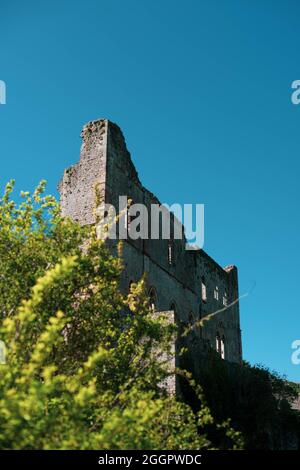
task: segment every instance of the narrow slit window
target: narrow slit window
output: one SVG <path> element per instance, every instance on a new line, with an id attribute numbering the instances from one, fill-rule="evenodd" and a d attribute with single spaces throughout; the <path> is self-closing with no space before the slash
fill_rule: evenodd
<path id="1" fill-rule="evenodd" d="M 219 289 L 217 285 L 214 290 L 214 298 L 215 300 L 219 300 Z"/>
<path id="2" fill-rule="evenodd" d="M 152 287 L 149 292 L 149 303 L 151 311 L 153 312 L 157 311 L 157 296 L 156 291 L 154 287 Z"/>
<path id="3" fill-rule="evenodd" d="M 221 358 L 224 359 L 225 359 L 225 338 L 223 335 L 221 341 L 220 350 Z"/>
<path id="4" fill-rule="evenodd" d="M 201 293 L 202 301 L 205 302 L 207 301 L 207 292 L 205 280 L 202 276 L 201 287 Z"/>
<path id="5" fill-rule="evenodd" d="M 177 309 L 176 305 L 173 301 L 170 305 L 170 306 L 169 310 L 174 312 L 174 318 L 176 322 L 178 320 Z"/>
<path id="6" fill-rule="evenodd" d="M 172 242 L 170 241 L 168 244 L 168 263 L 171 267 L 174 263 L 174 246 Z"/>
<path id="7" fill-rule="evenodd" d="M 220 355 L 221 353 L 221 339 L 219 333 L 217 333 L 216 336 L 216 350 Z"/>

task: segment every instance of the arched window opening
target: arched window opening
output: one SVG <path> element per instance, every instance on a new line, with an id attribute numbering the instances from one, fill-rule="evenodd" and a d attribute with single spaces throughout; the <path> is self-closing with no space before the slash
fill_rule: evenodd
<path id="1" fill-rule="evenodd" d="M 227 292 L 225 290 L 223 297 L 223 306 L 227 306 L 228 304 Z"/>
<path id="2" fill-rule="evenodd" d="M 206 302 L 207 300 L 207 292 L 205 279 L 203 276 L 201 279 L 201 297 L 203 302 Z"/>
<path id="3" fill-rule="evenodd" d="M 172 301 L 170 305 L 169 310 L 174 312 L 174 318 L 176 322 L 177 320 L 177 307 L 174 301 Z"/>
<path id="4" fill-rule="evenodd" d="M 214 298 L 215 300 L 219 300 L 219 289 L 217 285 L 214 290 Z"/>
<path id="5" fill-rule="evenodd" d="M 216 350 L 220 355 L 221 353 L 221 338 L 219 333 L 217 331 L 216 338 Z"/>
<path id="6" fill-rule="evenodd" d="M 221 339 L 221 348 L 220 352 L 222 360 L 223 359 L 225 359 L 226 352 L 225 345 L 225 339 L 224 334 Z"/>
<path id="7" fill-rule="evenodd" d="M 153 312 L 157 311 L 157 306 L 158 302 L 157 299 L 157 295 L 156 291 L 154 287 L 151 287 L 149 291 L 149 303 L 151 311 Z"/>
<path id="8" fill-rule="evenodd" d="M 174 302 L 172 302 L 170 306 L 170 310 L 175 312 L 176 314 L 176 306 Z"/>

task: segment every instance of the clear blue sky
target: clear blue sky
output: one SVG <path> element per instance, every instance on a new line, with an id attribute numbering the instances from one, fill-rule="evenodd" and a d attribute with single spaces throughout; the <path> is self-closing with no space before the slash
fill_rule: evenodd
<path id="1" fill-rule="evenodd" d="M 300 3 L 296 0 L 185 0 L 105 0 L 44 0 L 0 0 L 0 79 L 7 83 L 7 104 L 0 107 L 1 188 L 12 177 L 16 179 L 19 189 L 31 189 L 42 178 L 47 178 L 49 191 L 53 193 L 65 167 L 78 161 L 81 125 L 90 120 L 105 117 L 117 122 L 123 130 L 142 181 L 165 203 L 204 203 L 206 207 L 206 251 L 222 265 L 235 264 L 239 267 L 241 293 L 247 292 L 255 280 L 256 288 L 241 303 L 244 357 L 252 363 L 262 363 L 300 382 L 300 367 L 291 364 L 291 341 L 300 339 L 299 282 L 299 240 L 300 106 L 291 105 L 291 82 L 300 78 L 299 42 Z"/>

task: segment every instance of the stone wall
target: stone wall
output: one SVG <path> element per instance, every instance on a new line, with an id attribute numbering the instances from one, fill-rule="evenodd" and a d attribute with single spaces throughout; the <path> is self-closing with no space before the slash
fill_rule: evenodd
<path id="1" fill-rule="evenodd" d="M 157 296 L 156 309 L 162 311 L 175 310 L 177 321 L 183 324 L 190 324 L 218 310 L 223 310 L 206 323 L 204 329 L 194 328 L 191 341 L 205 342 L 215 349 L 217 333 L 224 336 L 226 359 L 231 362 L 240 363 L 242 358 L 241 336 L 239 316 L 237 268 L 233 266 L 222 268 L 202 250 L 185 251 L 185 239 L 172 241 L 173 261 L 170 265 L 168 257 L 168 240 L 128 240 L 124 242 L 123 254 L 125 269 L 121 282 L 121 289 L 127 292 L 132 281 L 137 281 L 146 272 L 149 289 L 154 288 Z M 82 136 L 83 140 L 79 163 L 66 170 L 59 187 L 63 215 L 69 216 L 83 224 L 95 223 L 95 207 L 102 202 L 110 203 L 118 208 L 120 195 L 127 196 L 135 203 L 141 203 L 150 208 L 151 204 L 159 204 L 157 198 L 149 191 L 143 187 L 133 164 L 122 133 L 119 127 L 107 120 L 89 122 L 83 129 Z M 202 282 L 206 284 L 207 300 L 202 301 Z M 218 299 L 215 298 L 214 291 L 218 288 Z M 113 251 L 116 247 L 114 243 L 110 243 Z M 197 356 L 192 359 L 197 362 Z M 224 301 L 228 305 L 225 309 Z"/>

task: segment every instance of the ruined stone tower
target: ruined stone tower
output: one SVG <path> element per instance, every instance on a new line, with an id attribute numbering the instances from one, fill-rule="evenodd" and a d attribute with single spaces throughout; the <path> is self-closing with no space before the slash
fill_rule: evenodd
<path id="1" fill-rule="evenodd" d="M 150 240 L 133 240 L 129 238 L 124 243 L 124 255 L 125 269 L 121 282 L 121 290 L 128 291 L 131 282 L 139 280 L 145 271 L 147 274 L 149 294 L 156 310 L 161 311 L 174 311 L 178 322 L 183 324 L 192 323 L 209 314 L 221 310 L 218 314 L 205 324 L 204 329 L 195 329 L 189 340 L 191 350 L 198 351 L 197 344 L 217 350 L 221 357 L 230 362 L 240 363 L 242 358 L 241 335 L 239 316 L 237 267 L 233 266 L 222 267 L 202 250 L 185 250 L 185 240 Z M 95 195 L 102 201 L 118 207 L 118 199 L 120 195 L 126 195 L 136 203 L 141 203 L 147 206 L 160 203 L 153 194 L 143 187 L 133 164 L 120 128 L 108 120 L 102 119 L 85 124 L 82 133 L 82 144 L 79 162 L 65 171 L 59 187 L 63 215 L 68 216 L 82 224 L 91 224 L 95 222 Z M 197 351 L 191 356 L 197 364 Z M 170 255 L 170 241 L 172 251 Z"/>

